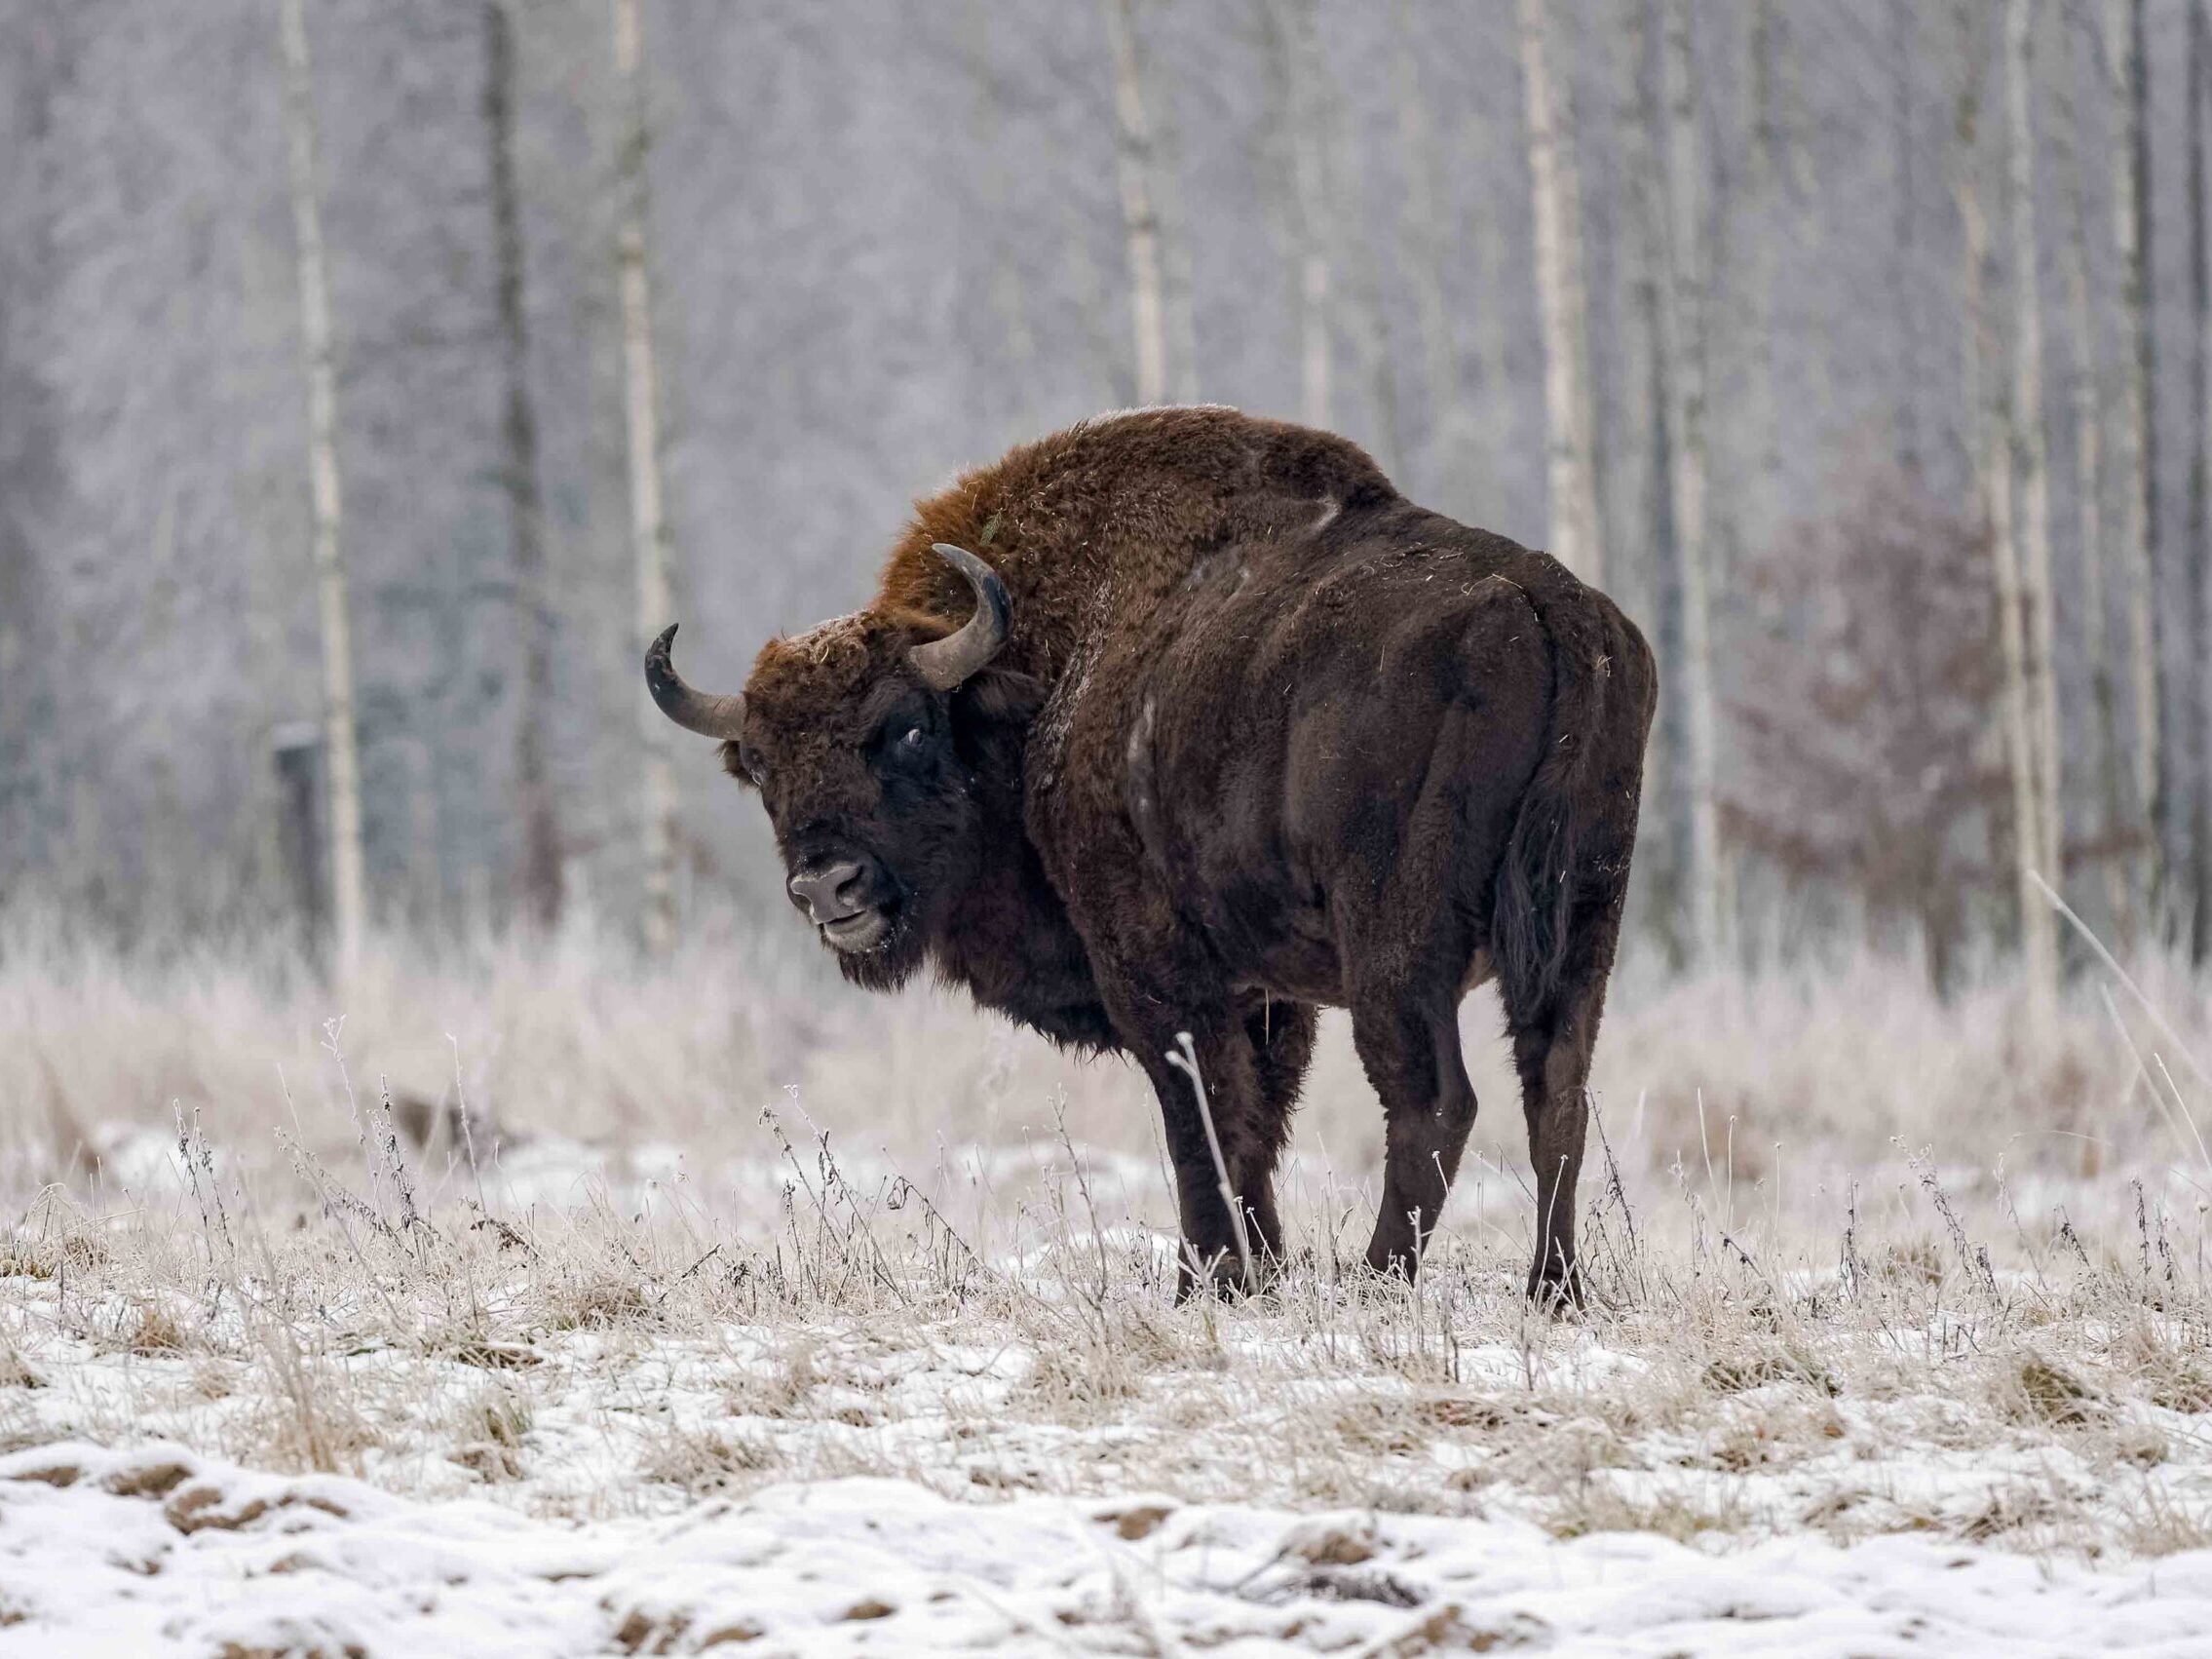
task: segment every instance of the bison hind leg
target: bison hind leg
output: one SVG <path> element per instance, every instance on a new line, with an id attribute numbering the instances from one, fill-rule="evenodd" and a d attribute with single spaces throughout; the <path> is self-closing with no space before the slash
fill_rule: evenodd
<path id="1" fill-rule="evenodd" d="M 1564 971 L 1557 988 L 1540 1002 L 1525 1006 L 1510 984 L 1503 985 L 1506 1020 L 1522 1093 L 1537 1197 L 1537 1246 L 1526 1288 L 1531 1299 L 1555 1310 L 1583 1303 L 1585 1283 L 1576 1254 L 1577 1184 L 1583 1154 L 1589 1106 L 1587 1085 L 1592 1054 L 1619 935 L 1620 896 L 1614 891 L 1579 907 L 1573 916 Z"/>
<path id="2" fill-rule="evenodd" d="M 1427 999 L 1394 995 L 1359 1000 L 1353 1009 L 1354 1047 L 1386 1111 L 1386 1160 L 1382 1201 L 1365 1260 L 1374 1271 L 1412 1279 L 1456 1173 L 1476 1114 L 1476 1100 L 1461 1052 L 1455 998 Z"/>

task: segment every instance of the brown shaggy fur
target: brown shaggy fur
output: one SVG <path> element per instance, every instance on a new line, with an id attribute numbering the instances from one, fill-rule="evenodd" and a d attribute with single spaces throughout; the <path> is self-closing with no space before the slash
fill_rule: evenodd
<path id="1" fill-rule="evenodd" d="M 1104 417 L 1023 446 L 919 504 L 868 609 L 763 647 L 747 685 L 744 737 L 724 747 L 731 771 L 757 783 L 794 875 L 851 860 L 855 891 L 891 926 L 840 963 L 856 982 L 889 989 L 924 963 L 1062 1043 L 1130 1054 L 1161 1099 L 1194 1271 L 1234 1280 L 1234 1237 L 1187 1080 L 1165 1062 L 1181 1031 L 1193 1035 L 1234 1189 L 1264 1258 L 1282 1249 L 1271 1185 L 1322 1005 L 1350 1009 L 1357 1050 L 1387 1111 L 1387 1175 L 1369 1263 L 1410 1275 L 1439 1212 L 1475 1114 L 1455 1020 L 1464 993 L 1494 973 L 1500 981 L 1539 1180 L 1534 1294 L 1575 1294 L 1575 1185 L 1583 1149 L 1587 1067 L 1619 934 L 1657 678 L 1645 640 L 1619 609 L 1549 558 L 1415 507 L 1347 440 L 1221 408 L 1177 407 Z M 929 690 L 905 653 L 967 620 L 973 593 L 931 546 L 966 546 L 993 566 L 1011 598 L 1011 636 L 991 664 L 949 694 Z"/>

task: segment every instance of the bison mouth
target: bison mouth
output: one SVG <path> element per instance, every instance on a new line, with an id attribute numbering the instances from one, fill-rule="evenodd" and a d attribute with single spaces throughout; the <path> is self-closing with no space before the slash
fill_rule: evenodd
<path id="1" fill-rule="evenodd" d="M 860 954 L 877 948 L 890 938 L 894 930 L 893 920 L 882 908 L 870 908 L 820 924 L 820 935 L 834 948 L 844 954 Z"/>

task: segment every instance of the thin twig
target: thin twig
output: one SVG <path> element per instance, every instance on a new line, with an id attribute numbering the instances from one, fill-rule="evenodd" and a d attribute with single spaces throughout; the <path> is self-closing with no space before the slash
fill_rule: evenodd
<path id="1" fill-rule="evenodd" d="M 2063 917 L 2074 927 L 2103 963 L 2132 994 L 2155 1026 L 2187 1062 L 2201 1082 L 2212 1088 L 2212 1078 L 2175 1029 L 2084 922 L 2039 873 L 2031 869 L 2028 874 Z"/>
<path id="2" fill-rule="evenodd" d="M 1169 1051 L 1165 1057 L 1168 1063 L 1185 1072 L 1190 1078 L 1218 1179 L 1218 1192 L 1228 1212 L 1242 1269 L 1245 1291 L 1256 1292 L 1256 1282 L 1244 1217 L 1233 1192 L 1190 1032 L 1176 1033 L 1181 1052 Z"/>

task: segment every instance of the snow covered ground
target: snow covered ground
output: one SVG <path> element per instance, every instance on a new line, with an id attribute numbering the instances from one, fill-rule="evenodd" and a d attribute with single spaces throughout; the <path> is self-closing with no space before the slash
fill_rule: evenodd
<path id="1" fill-rule="evenodd" d="M 2100 1572 L 1925 1536 L 1889 1536 L 1844 1549 L 1802 1537 L 1712 1554 L 1648 1534 L 1603 1533 L 1562 1540 L 1524 1521 L 1272 1509 L 1138 1496 L 1082 1501 L 1037 1496 L 954 1504 L 913 1482 L 861 1478 L 773 1485 L 743 1499 L 710 1499 L 665 1518 L 570 1524 L 527 1520 L 483 1501 L 416 1502 L 342 1478 L 263 1476 L 159 1442 L 122 1452 L 66 1442 L 0 1458 L 0 1655 L 571 1655 L 699 1652 L 726 1646 L 751 1653 L 1415 1653 L 1502 1649 L 1573 1654 L 1823 1655 L 2203 1655 L 2212 1637 L 2212 1550 Z"/>
<path id="2" fill-rule="evenodd" d="M 347 1088 L 325 1127 L 211 1145 L 193 1115 L 97 1125 L 49 1185 L 21 1187 L 0 1220 L 0 1657 L 124 1653 L 151 1659 L 392 1659 L 471 1654 L 1120 1654 L 2212 1655 L 2212 1168 L 2002 1157 L 1757 1156 L 1718 1115 L 1712 1144 L 1659 1161 L 1638 1102 L 1584 1181 L 1589 1309 L 1551 1319 L 1522 1299 L 1531 1203 L 1511 1156 L 1476 1148 L 1418 1288 L 1375 1283 L 1356 1264 L 1374 1203 L 1331 1139 L 1285 1170 L 1292 1259 L 1262 1296 L 1173 1303 L 1172 1203 L 1156 1159 L 1075 1139 L 1061 1111 L 927 1147 L 848 1153 L 793 1106 L 763 1113 L 744 1153 L 715 1155 L 682 1136 L 601 1140 L 457 1116 L 424 1139 Z"/>
<path id="3" fill-rule="evenodd" d="M 259 1217 L 149 1210 L 88 1225 L 49 1207 L 0 1247 L 0 1656 L 125 1653 L 196 1659 L 392 1659 L 395 1655 L 870 1652 L 1793 1655 L 2212 1653 L 2212 1371 L 2193 1285 L 2077 1258 L 1986 1278 L 1920 1244 L 1887 1247 L 1845 1299 L 1834 1273 L 1769 1277 L 1706 1252 L 1617 1261 L 1616 1303 L 1566 1321 L 1532 1317 L 1517 1294 L 1518 1253 L 1446 1245 L 1418 1295 L 1332 1281 L 1309 1262 L 1255 1304 L 1170 1306 L 1157 1239 L 1133 1227 L 1059 1235 L 1013 1269 L 958 1261 L 935 1230 L 830 1226 L 767 1242 L 683 1236 L 589 1213 L 454 1214 L 407 1230 L 348 1199 L 269 1238 Z"/>

